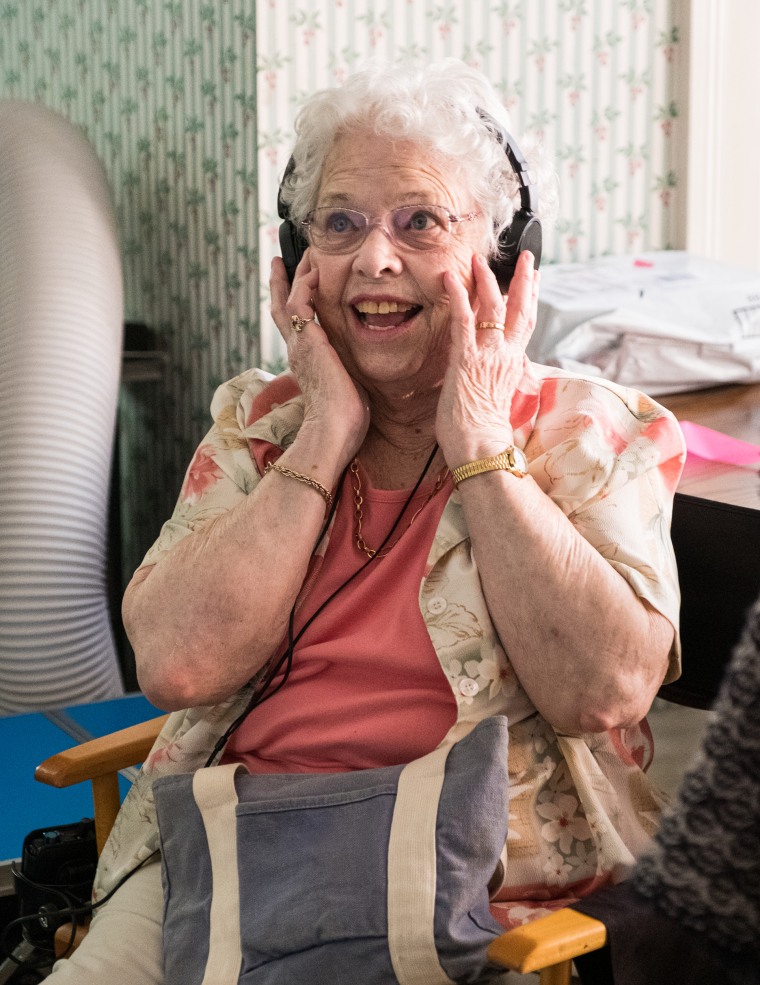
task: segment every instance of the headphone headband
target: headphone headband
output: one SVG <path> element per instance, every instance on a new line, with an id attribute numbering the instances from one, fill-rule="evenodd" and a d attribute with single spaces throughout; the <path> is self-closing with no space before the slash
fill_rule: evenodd
<path id="1" fill-rule="evenodd" d="M 479 115 L 496 140 L 503 148 L 519 183 L 519 192 L 522 209 L 535 214 L 538 208 L 538 195 L 534 185 L 530 181 L 528 164 L 515 140 L 507 130 L 493 117 L 485 111 L 478 108 Z"/>

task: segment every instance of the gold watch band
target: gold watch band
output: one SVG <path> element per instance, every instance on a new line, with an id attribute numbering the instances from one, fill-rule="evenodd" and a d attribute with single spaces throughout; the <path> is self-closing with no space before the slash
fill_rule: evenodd
<path id="1" fill-rule="evenodd" d="M 499 454 L 467 463 L 452 470 L 452 477 L 455 486 L 466 479 L 490 471 L 503 470 L 511 473 L 520 478 L 524 477 L 527 473 L 527 462 L 522 452 L 514 446 L 510 446 Z"/>

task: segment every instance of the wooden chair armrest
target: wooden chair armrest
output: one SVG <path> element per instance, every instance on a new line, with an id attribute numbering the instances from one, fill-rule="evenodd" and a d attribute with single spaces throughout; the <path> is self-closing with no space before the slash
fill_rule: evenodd
<path id="1" fill-rule="evenodd" d="M 96 738 L 56 754 L 41 763 L 35 771 L 35 780 L 60 788 L 115 772 L 143 761 L 152 747 L 168 715 L 164 715 L 129 727 L 102 737 Z"/>
<path id="2" fill-rule="evenodd" d="M 98 853 L 103 849 L 120 807 L 120 797 L 118 774 L 120 770 L 144 761 L 169 715 L 165 715 L 89 741 L 63 751 L 50 757 L 38 766 L 35 772 L 36 780 L 58 788 L 65 787 L 87 780 L 92 782 L 96 842 Z"/>
<path id="3" fill-rule="evenodd" d="M 607 938 L 605 925 L 599 921 L 566 906 L 550 914 L 513 929 L 498 937 L 488 948 L 488 958 L 494 963 L 524 974 L 537 971 L 574 958 L 604 946 Z"/>

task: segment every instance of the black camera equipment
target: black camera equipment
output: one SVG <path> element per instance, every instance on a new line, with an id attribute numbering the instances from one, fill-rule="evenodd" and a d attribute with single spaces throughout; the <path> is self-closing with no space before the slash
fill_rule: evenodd
<path id="1" fill-rule="evenodd" d="M 23 843 L 20 869 L 13 872 L 16 893 L 19 901 L 20 917 L 38 918 L 25 920 L 23 924 L 23 937 L 36 947 L 52 948 L 54 933 L 58 926 L 71 920 L 70 909 L 85 906 L 89 903 L 97 862 L 97 851 L 93 819 L 84 819 L 74 823 L 33 830 L 26 836 Z"/>

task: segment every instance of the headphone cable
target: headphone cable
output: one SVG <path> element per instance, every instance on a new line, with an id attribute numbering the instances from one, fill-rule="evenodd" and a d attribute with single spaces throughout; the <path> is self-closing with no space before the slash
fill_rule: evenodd
<path id="1" fill-rule="evenodd" d="M 375 553 L 370 557 L 328 596 L 303 625 L 295 636 L 294 627 L 297 598 L 291 609 L 288 622 L 288 645 L 285 651 L 257 685 L 251 699 L 243 711 L 219 739 L 206 762 L 204 768 L 211 765 L 222 750 L 230 737 L 254 709 L 277 693 L 285 685 L 291 670 L 295 646 L 315 619 L 333 599 L 361 574 L 381 553 L 392 537 L 424 479 L 439 449 L 436 441 L 422 471 L 385 537 Z M 313 555 L 326 533 L 339 502 L 348 466 L 342 473 L 338 492 L 329 515 L 312 551 Z M 282 678 L 272 690 L 268 690 L 284 665 L 286 665 Z"/>

